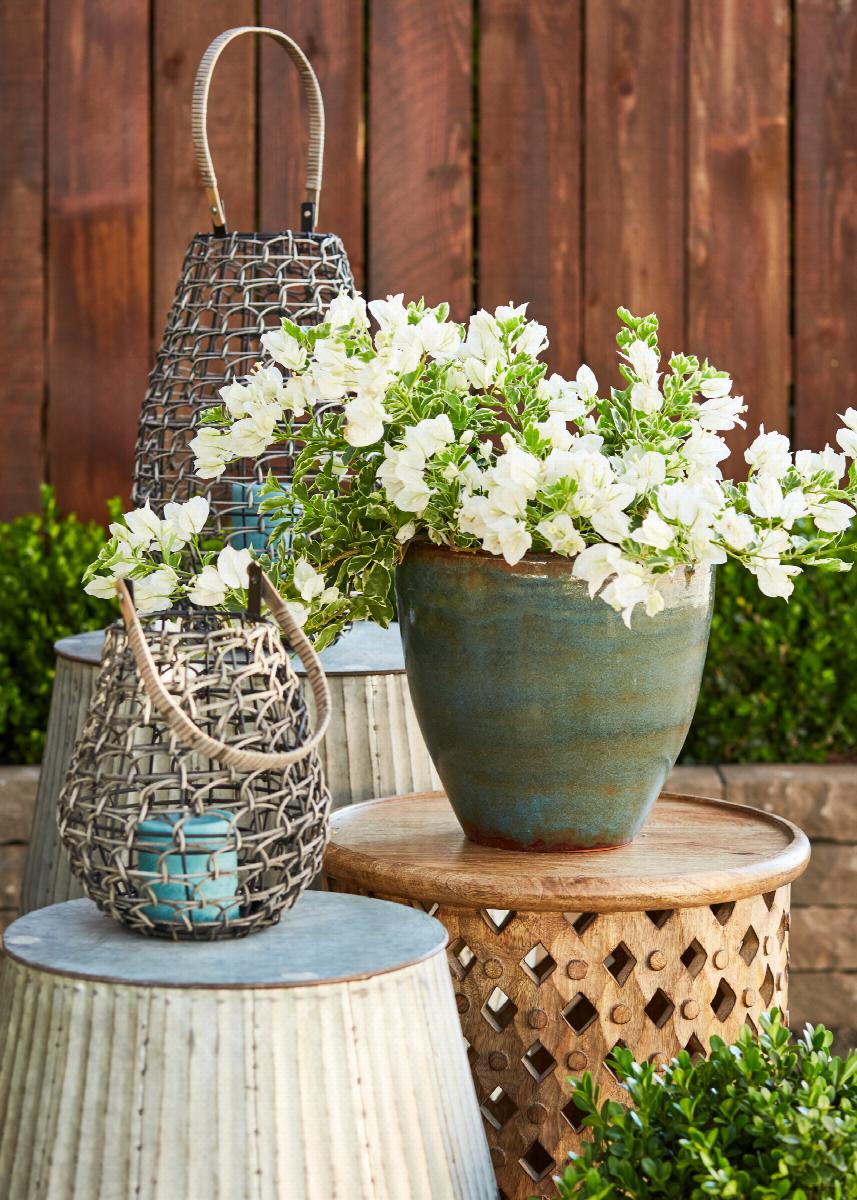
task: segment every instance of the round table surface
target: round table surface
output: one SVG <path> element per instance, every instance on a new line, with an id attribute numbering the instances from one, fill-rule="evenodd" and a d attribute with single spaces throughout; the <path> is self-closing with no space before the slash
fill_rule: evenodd
<path id="1" fill-rule="evenodd" d="M 617 849 L 564 853 L 526 853 L 483 847 L 467 840 L 443 792 L 430 792 L 370 801 L 335 811 L 324 866 L 333 881 L 384 895 L 471 907 L 500 907 L 504 909 L 602 912 L 694 907 L 773 891 L 801 874 L 809 859 L 809 841 L 800 829 L 775 815 L 729 802 L 663 793 L 636 841 Z"/>
<path id="2" fill-rule="evenodd" d="M 99 911 L 93 902 L 83 898 L 36 910 L 16 920 L 4 933 L 4 949 L 8 956 L 33 968 L 77 978 L 103 980 L 122 984 L 165 987 L 238 988 L 293 987 L 359 980 L 409 966 L 442 951 L 448 938 L 441 924 L 420 910 L 357 896 L 307 891 L 277 924 L 242 938 L 207 942 L 176 942 L 136 934 Z"/>
<path id="3" fill-rule="evenodd" d="M 404 659 L 398 623 L 393 623 L 386 630 L 371 622 L 364 621 L 356 623 L 342 635 L 338 641 L 321 652 L 320 657 L 323 668 L 328 675 L 374 675 L 404 672 Z M 96 666 L 101 662 L 105 630 L 76 634 L 59 640 L 55 644 L 56 654 L 66 659 Z M 298 674 L 305 674 L 305 667 L 296 659 L 295 667 Z"/>

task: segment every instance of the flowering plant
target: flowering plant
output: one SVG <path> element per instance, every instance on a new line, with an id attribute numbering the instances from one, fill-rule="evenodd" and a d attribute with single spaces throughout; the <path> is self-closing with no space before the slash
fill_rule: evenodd
<path id="1" fill-rule="evenodd" d="M 620 308 L 619 369 L 624 384 L 602 398 L 592 369 L 582 364 L 573 381 L 551 374 L 539 357 L 548 344 L 545 327 L 526 317 L 526 304 L 476 312 L 465 327 L 449 320 L 447 305 L 405 304 L 401 295 L 371 302 L 342 293 L 332 302 L 321 325 L 306 329 L 287 321 L 261 338 L 267 357 L 249 376 L 222 389 L 222 406 L 212 409 L 192 443 L 199 479 L 216 480 L 236 457 L 257 457 L 282 440 L 300 444 L 292 480 L 267 479 L 260 504 L 270 525 L 269 552 L 259 557 L 322 646 L 350 619 L 370 618 L 386 624 L 394 613 L 392 571 L 414 537 L 464 552 L 487 551 L 515 565 L 528 551 L 551 552 L 570 558 L 570 572 L 630 621 L 638 604 L 651 616 L 664 606 L 661 583 L 674 569 L 705 567 L 735 557 L 752 572 L 766 595 L 788 597 L 803 565 L 848 570 L 841 556 L 857 498 L 857 409 L 848 408 L 835 450 L 792 452 L 786 436 L 762 430 L 744 454 L 750 470 L 747 482 L 724 481 L 719 465 L 730 453 L 721 434 L 743 423 L 746 407 L 725 372 L 682 352 L 661 361 L 655 316 L 636 317 Z M 251 551 L 201 545 L 208 504 L 201 496 L 183 505 L 168 505 L 161 519 L 147 508 L 128 514 L 90 571 L 87 590 L 106 595 L 119 573 L 137 579 L 137 603 L 151 610 L 182 594 L 202 605 L 241 603 Z"/>

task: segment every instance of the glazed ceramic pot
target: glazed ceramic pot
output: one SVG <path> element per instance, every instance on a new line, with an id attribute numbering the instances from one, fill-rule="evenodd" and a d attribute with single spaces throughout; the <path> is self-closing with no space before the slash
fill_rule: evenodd
<path id="1" fill-rule="evenodd" d="M 695 709 L 707 647 L 713 596 L 712 569 L 674 572 L 664 584 L 665 609 L 654 618 L 635 610 L 630 631 L 603 599 L 589 597 L 586 585 L 572 576 L 568 558 L 532 553 L 512 568 L 493 554 L 456 552 L 415 541 L 397 571 L 397 595 L 408 682 L 416 714 L 430 754 L 461 826 L 470 839 L 487 845 L 520 850 L 578 850 L 614 847 L 631 841 L 640 830 L 682 746 Z"/>

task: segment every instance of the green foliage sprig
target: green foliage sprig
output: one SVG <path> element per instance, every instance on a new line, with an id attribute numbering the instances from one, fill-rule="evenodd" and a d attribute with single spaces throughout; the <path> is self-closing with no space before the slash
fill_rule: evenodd
<path id="1" fill-rule="evenodd" d="M 756 1038 L 746 1026 L 734 1047 L 712 1037 L 710 1057 L 693 1062 L 685 1050 L 660 1074 L 651 1064 L 636 1064 L 629 1049 L 613 1051 L 614 1069 L 630 1095 L 632 1110 L 612 1100 L 600 1105 L 600 1094 L 588 1072 L 576 1085 L 573 1099 L 594 1135 L 557 1181 L 561 1200 L 710 1200 L 848 1200 L 857 1196 L 857 1051 L 844 1060 L 829 1053 L 833 1035 L 822 1027 L 809 1027 L 795 1044 L 775 1009 Z"/>

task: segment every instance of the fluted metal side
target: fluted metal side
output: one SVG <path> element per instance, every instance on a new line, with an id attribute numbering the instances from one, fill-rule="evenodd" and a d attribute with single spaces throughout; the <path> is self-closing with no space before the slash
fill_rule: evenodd
<path id="1" fill-rule="evenodd" d="M 240 989 L 138 987 L 62 977 L 5 960 L 0 988 L 0 1024 L 8 1030 L 0 1059 L 0 1175 L 4 1200 L 196 1200 L 489 1200 L 495 1198 L 496 1188 L 462 1042 L 445 955 L 441 952 L 421 962 L 364 980 L 304 987 Z"/>

